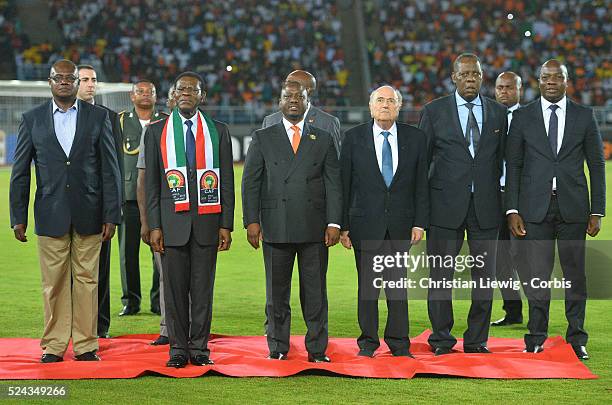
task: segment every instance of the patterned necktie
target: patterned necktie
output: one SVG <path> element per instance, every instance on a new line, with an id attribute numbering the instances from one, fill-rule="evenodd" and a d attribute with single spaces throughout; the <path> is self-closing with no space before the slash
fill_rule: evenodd
<path id="1" fill-rule="evenodd" d="M 295 125 L 290 128 L 294 131 L 291 144 L 294 152 L 294 154 L 296 154 L 300 143 L 301 138 L 300 133 L 300 128 Z"/>
<path id="2" fill-rule="evenodd" d="M 381 133 L 384 137 L 382 152 L 382 175 L 386 185 L 389 187 L 392 181 L 393 177 L 393 163 L 391 146 L 388 138 L 391 133 L 387 131 L 384 131 Z"/>
<path id="3" fill-rule="evenodd" d="M 474 104 L 469 102 L 465 104 L 469 111 L 467 126 L 465 135 L 467 144 L 469 149 L 470 141 L 473 142 L 474 148 L 474 153 L 476 153 L 478 146 L 480 138 L 480 133 L 478 125 L 475 117 L 473 111 Z"/>
<path id="4" fill-rule="evenodd" d="M 552 150 L 555 157 L 557 156 L 557 151 L 558 143 L 557 145 L 558 129 L 558 117 L 555 111 L 560 107 L 553 103 L 549 108 L 551 111 L 549 122 L 549 129 L 548 133 L 549 141 Z"/>
<path id="5" fill-rule="evenodd" d="M 193 133 L 191 128 L 194 123 L 190 120 L 186 120 L 185 123 L 187 125 L 186 140 L 186 154 L 188 165 L 191 169 L 195 169 L 196 165 L 196 148 L 195 137 Z"/>

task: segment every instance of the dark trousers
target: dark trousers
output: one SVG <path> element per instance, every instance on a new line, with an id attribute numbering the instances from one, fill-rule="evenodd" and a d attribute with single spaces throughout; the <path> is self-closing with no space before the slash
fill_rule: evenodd
<path id="1" fill-rule="evenodd" d="M 499 281 L 519 280 L 517 269 L 516 249 L 517 249 L 516 243 L 511 236 L 505 213 L 502 213 L 502 221 L 500 225 L 498 237 L 496 263 L 496 279 Z M 513 320 L 522 321 L 522 304 L 520 291 L 509 287 L 499 288 L 503 299 L 503 308 L 506 313 L 506 317 Z"/>
<path id="2" fill-rule="evenodd" d="M 98 336 L 103 336 L 108 333 L 110 326 L 110 291 L 109 287 L 110 269 L 111 241 L 102 242 L 100 254 L 99 265 L 98 288 L 98 313 L 97 330 Z"/>
<path id="3" fill-rule="evenodd" d="M 491 313 L 493 292 L 492 288 L 480 288 L 481 280 L 495 280 L 495 268 L 496 244 L 498 228 L 483 229 L 479 226 L 472 197 L 465 221 L 458 230 L 434 226 L 430 226 L 427 235 L 427 254 L 444 257 L 448 255 L 455 257 L 460 253 L 466 231 L 470 255 L 474 257 L 482 256 L 484 264 L 482 267 L 471 266 L 471 277 L 477 284 L 477 288 L 472 288 L 471 295 L 471 304 L 467 321 L 467 329 L 464 333 L 464 346 L 475 347 L 487 344 Z M 432 327 L 432 333 L 429 338 L 429 343 L 434 349 L 438 347 L 452 348 L 456 344 L 457 340 L 451 333 L 454 323 L 452 300 L 452 288 L 428 288 L 428 312 Z M 439 262 L 433 261 L 430 271 L 430 279 L 435 282 L 442 280 L 450 280 L 454 279 L 455 267 L 439 266 Z"/>
<path id="4" fill-rule="evenodd" d="M 356 265 L 358 273 L 358 320 L 361 332 L 357 340 L 360 350 L 374 352 L 380 345 L 378 333 L 379 321 L 378 300 L 380 293 L 380 288 L 374 288 L 375 278 L 381 278 L 387 281 L 396 281 L 406 276 L 407 269 L 388 269 L 379 273 L 374 273 L 372 264 L 374 255 L 394 255 L 394 250 L 385 244 L 385 248 L 374 251 L 365 251 L 355 248 L 354 250 Z M 405 355 L 409 353 L 410 342 L 409 337 L 409 324 L 407 294 L 406 288 L 385 288 L 385 298 L 388 312 L 384 334 L 384 341 L 394 355 Z M 389 240 L 388 233 L 384 239 Z"/>
<path id="5" fill-rule="evenodd" d="M 140 230 L 141 224 L 138 206 L 136 201 L 129 200 L 125 202 L 123 210 L 123 221 L 119 229 L 118 237 L 120 252 L 120 261 L 122 292 L 122 305 L 140 308 L 141 300 L 140 266 L 139 267 L 140 237 Z M 153 281 L 150 294 L 151 298 L 151 308 L 159 308 L 159 271 L 153 259 Z"/>
<path id="6" fill-rule="evenodd" d="M 587 223 L 567 223 L 562 220 L 556 196 L 553 196 L 545 219 L 540 223 L 525 222 L 526 232 L 525 241 L 519 244 L 519 253 L 525 257 L 525 276 L 523 280 L 530 282 L 534 277 L 543 280 L 550 280 L 554 266 L 555 250 L 555 240 L 559 253 L 559 258 L 564 278 L 571 283 L 571 288 L 565 289 L 565 313 L 568 323 L 566 338 L 567 342 L 573 345 L 587 345 L 588 335 L 584 328 L 587 292 L 586 287 L 585 260 L 585 238 Z M 526 347 L 531 348 L 535 345 L 542 345 L 547 337 L 551 293 L 549 288 L 532 288 L 530 284 L 525 289 L 529 304 L 529 318 L 528 327 L 529 333 L 525 335 Z"/>
<path id="7" fill-rule="evenodd" d="M 305 345 L 308 352 L 314 355 L 320 355 L 325 353 L 328 342 L 328 306 L 326 286 L 326 275 L 328 263 L 328 249 L 322 242 L 310 243 L 271 243 L 263 242 L 263 248 L 266 278 L 266 301 L 268 318 L 267 339 L 270 352 L 288 353 L 289 346 L 291 315 L 290 300 L 292 272 L 296 255 L 298 260 L 300 299 L 303 317 L 307 327 L 307 332 L 305 338 Z"/>
<path id="8" fill-rule="evenodd" d="M 207 344 L 209 339 L 212 315 L 213 296 L 217 254 L 217 245 L 205 246 L 199 245 L 192 235 L 189 241 L 185 246 L 173 247 L 166 246 L 165 252 L 162 256 L 162 265 L 164 288 L 164 301 L 166 317 L 166 323 L 170 345 L 170 355 L 181 355 L 193 357 L 200 354 L 206 355 L 210 354 Z M 190 321 L 190 312 L 192 316 Z"/>

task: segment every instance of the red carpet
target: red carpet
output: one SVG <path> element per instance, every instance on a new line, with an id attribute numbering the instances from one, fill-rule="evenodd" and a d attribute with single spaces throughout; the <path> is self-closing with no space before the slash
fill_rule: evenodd
<path id="1" fill-rule="evenodd" d="M 417 359 L 397 358 L 391 356 L 384 342 L 373 359 L 356 356 L 357 350 L 355 338 L 330 338 L 328 353 L 333 363 L 323 364 L 308 363 L 302 335 L 291 337 L 291 348 L 288 361 L 274 361 L 265 358 L 268 353 L 265 336 L 212 336 L 210 343 L 211 357 L 216 363 L 213 367 L 198 367 L 191 365 L 179 370 L 165 367 L 168 356 L 168 346 L 155 347 L 148 344 L 156 335 L 132 335 L 100 340 L 99 354 L 102 362 L 74 362 L 71 347 L 66 353 L 64 362 L 52 364 L 39 364 L 41 353 L 38 339 L 14 338 L 0 338 L 0 379 L 70 379 L 133 378 L 147 374 L 157 374 L 172 377 L 198 377 L 212 370 L 223 375 L 235 377 L 287 377 L 307 370 L 345 376 L 379 378 L 411 378 L 416 375 L 428 374 L 477 378 L 501 378 L 505 379 L 548 378 L 593 379 L 597 377 L 575 357 L 571 347 L 560 337 L 548 338 L 544 352 L 537 354 L 522 353 L 523 345 L 522 339 L 490 338 L 488 346 L 493 353 L 488 355 L 462 353 L 461 340 L 454 354 L 434 357 L 427 344 L 428 330 L 412 339 L 411 351 Z"/>

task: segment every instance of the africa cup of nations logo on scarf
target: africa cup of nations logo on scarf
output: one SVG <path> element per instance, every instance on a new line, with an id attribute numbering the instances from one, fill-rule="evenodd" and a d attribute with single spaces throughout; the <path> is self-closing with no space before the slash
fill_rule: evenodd
<path id="1" fill-rule="evenodd" d="M 198 214 L 204 214 L 221 213 L 220 189 L 219 146 L 219 137 L 214 121 L 198 110 L 196 114 L 197 128 L 195 136 L 196 150 L 196 163 L 198 198 Z M 169 189 L 175 204 L 175 212 L 189 211 L 191 202 L 189 198 L 189 184 L 187 180 L 187 163 L 185 144 L 185 138 L 182 119 L 176 107 L 166 121 L 161 137 L 160 144 L 166 177 Z"/>

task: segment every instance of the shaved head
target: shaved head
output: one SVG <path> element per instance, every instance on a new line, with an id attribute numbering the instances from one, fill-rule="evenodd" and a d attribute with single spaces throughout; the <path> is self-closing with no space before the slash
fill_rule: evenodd
<path id="1" fill-rule="evenodd" d="M 51 67 L 50 72 L 50 76 L 55 76 L 58 70 L 64 70 L 62 71 L 70 70 L 74 75 L 78 77 L 78 70 L 76 65 L 71 61 L 66 59 L 61 59 L 63 60 L 56 61 Z"/>
<path id="2" fill-rule="evenodd" d="M 302 70 L 295 70 L 288 75 L 286 79 L 287 82 L 294 81 L 299 83 L 306 89 L 309 96 L 316 90 L 316 80 L 314 76 L 310 73 L 306 71 Z"/>

